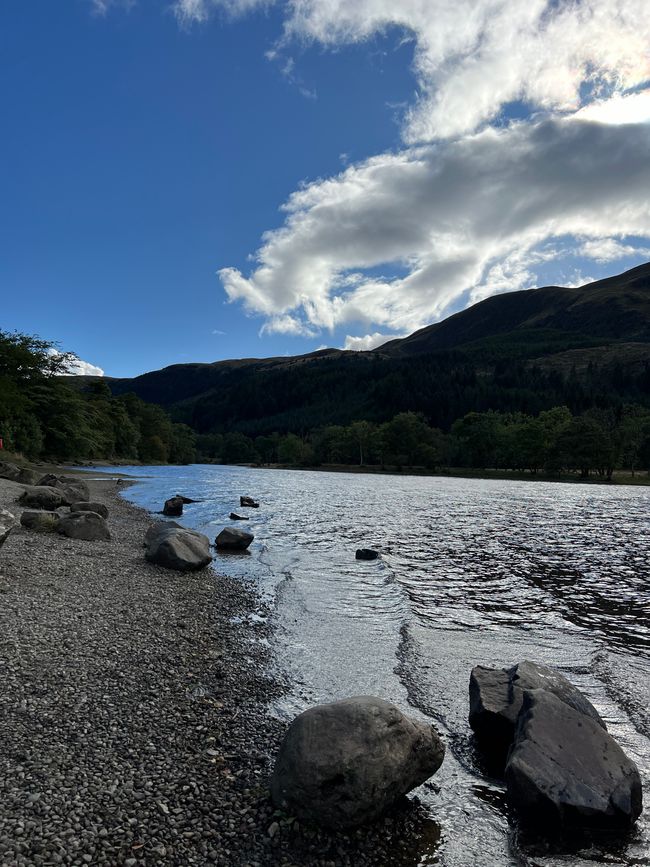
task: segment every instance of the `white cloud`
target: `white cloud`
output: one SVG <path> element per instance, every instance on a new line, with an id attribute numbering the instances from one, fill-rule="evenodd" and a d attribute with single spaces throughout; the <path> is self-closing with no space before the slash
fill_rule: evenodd
<path id="1" fill-rule="evenodd" d="M 67 375 L 73 375 L 96 376 L 102 377 L 105 375 L 103 369 L 84 360 L 79 359 L 70 364 Z"/>
<path id="2" fill-rule="evenodd" d="M 618 260 L 630 256 L 640 256 L 650 258 L 650 248 L 636 247 L 630 244 L 624 244 L 614 238 L 600 238 L 586 241 L 578 248 L 577 252 L 586 258 L 592 259 L 599 263 L 603 264 Z"/>
<path id="3" fill-rule="evenodd" d="M 379 332 L 362 336 L 355 336 L 347 335 L 345 339 L 344 349 L 358 351 L 369 351 L 378 347 L 389 341 L 406 335 L 399 335 L 395 334 L 391 335 L 383 334 Z"/>
<path id="4" fill-rule="evenodd" d="M 212 11 L 218 9 L 232 15 L 244 14 L 259 6 L 267 6 L 272 4 L 275 0 L 176 0 L 173 4 L 174 13 L 182 24 L 201 23 L 206 22 Z"/>
<path id="5" fill-rule="evenodd" d="M 557 254 L 548 242 L 571 235 L 593 240 L 611 237 L 613 225 L 619 235 L 650 237 L 650 128 L 646 125 L 609 126 L 564 118 L 483 131 L 460 140 L 381 155 L 350 167 L 336 177 L 312 183 L 294 192 L 284 207 L 287 215 L 285 225 L 265 235 L 252 273 L 246 276 L 232 267 L 219 272 L 229 300 L 243 302 L 249 312 L 269 317 L 265 330 L 304 334 L 304 329 L 329 329 L 355 322 L 408 332 L 440 317 L 450 305 L 533 284 L 531 266 Z M 386 280 L 374 276 L 376 269 L 399 265 L 406 275 Z"/>

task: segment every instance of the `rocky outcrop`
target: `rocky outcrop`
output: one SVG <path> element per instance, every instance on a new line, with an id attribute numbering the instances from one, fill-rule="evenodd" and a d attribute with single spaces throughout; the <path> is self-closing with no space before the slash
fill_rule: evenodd
<path id="1" fill-rule="evenodd" d="M 276 806 L 304 820 L 334 829 L 352 827 L 375 820 L 397 800 L 430 777 L 441 765 L 444 755 L 444 746 L 435 730 L 429 725 L 406 717 L 397 707 L 379 698 L 361 696 L 314 707 L 301 714 L 291 724 L 281 745 L 271 780 L 271 793 Z"/>
<path id="2" fill-rule="evenodd" d="M 361 549 L 357 549 L 355 556 L 357 560 L 373 561 L 372 560 L 378 559 L 380 553 L 372 549 L 363 548 Z"/>
<path id="3" fill-rule="evenodd" d="M 255 508 L 259 508 L 259 503 L 252 498 L 247 496 L 240 496 L 240 506 L 242 507 Z"/>
<path id="4" fill-rule="evenodd" d="M 469 721 L 482 748 L 488 751 L 494 761 L 504 763 L 513 740 L 518 717 L 521 710 L 525 691 L 539 689 L 548 691 L 565 703 L 593 720 L 604 729 L 605 725 L 594 707 L 579 690 L 557 671 L 547 666 L 528 661 L 524 661 L 508 669 L 493 669 L 477 665 L 471 672 L 469 689 L 470 701 Z"/>
<path id="5" fill-rule="evenodd" d="M 176 497 L 181 499 L 183 504 L 192 504 L 198 502 L 200 502 L 196 500 L 185 496 L 184 495 L 176 494 Z"/>
<path id="6" fill-rule="evenodd" d="M 90 497 L 88 486 L 80 478 L 51 474 L 47 474 L 38 480 L 38 486 L 43 487 L 49 487 L 57 490 L 62 494 L 64 505 L 69 505 L 74 502 L 81 501 L 88 501 Z"/>
<path id="7" fill-rule="evenodd" d="M 18 499 L 19 504 L 25 506 L 35 509 L 53 511 L 62 506 L 67 504 L 64 496 L 62 492 L 55 488 L 47 486 L 35 486 L 33 487 L 28 487 Z"/>
<path id="8" fill-rule="evenodd" d="M 108 541 L 111 539 L 110 532 L 103 517 L 93 512 L 72 512 L 61 516 L 58 526 L 58 532 L 70 538 L 91 541 Z"/>
<path id="9" fill-rule="evenodd" d="M 167 516 L 176 517 L 181 516 L 183 512 L 183 498 L 179 496 L 175 496 L 165 501 L 162 513 Z"/>
<path id="10" fill-rule="evenodd" d="M 145 543 L 146 547 L 145 556 L 148 561 L 164 567 L 184 572 L 198 570 L 208 565 L 212 560 L 208 538 L 202 534 L 179 526 L 173 522 L 158 522 L 149 529 L 145 537 Z"/>
<path id="11" fill-rule="evenodd" d="M 89 511 L 98 514 L 106 520 L 108 517 L 108 509 L 104 504 L 97 502 L 75 502 L 70 505 L 70 512 L 82 512 Z"/>
<path id="12" fill-rule="evenodd" d="M 19 482 L 20 468 L 16 465 L 7 461 L 0 461 L 0 477 L 15 482 Z"/>
<path id="13" fill-rule="evenodd" d="M 513 744 L 506 768 L 506 779 L 510 801 L 524 817 L 536 823 L 593 826 L 601 828 L 629 825 L 641 814 L 642 796 L 640 776 L 636 766 L 597 720 L 572 706 L 551 690 L 535 689 L 524 693 Z"/>
<path id="14" fill-rule="evenodd" d="M 255 538 L 252 533 L 234 528 L 224 528 L 217 536 L 215 540 L 216 547 L 220 549 L 235 551 L 242 551 L 247 549 Z"/>
<path id="15" fill-rule="evenodd" d="M 60 521 L 60 517 L 58 513 L 52 511 L 34 510 L 27 510 L 22 512 L 20 519 L 21 525 L 27 529 L 41 533 L 57 532 Z"/>
<path id="16" fill-rule="evenodd" d="M 2 546 L 17 523 L 14 515 L 7 510 L 0 508 L 0 547 Z"/>
<path id="17" fill-rule="evenodd" d="M 231 512 L 229 516 L 231 520 L 248 520 L 250 519 L 246 516 L 242 516 L 236 513 L 232 512 Z"/>

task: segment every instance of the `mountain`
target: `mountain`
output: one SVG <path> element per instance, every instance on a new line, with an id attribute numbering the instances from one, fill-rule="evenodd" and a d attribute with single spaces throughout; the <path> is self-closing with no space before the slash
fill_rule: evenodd
<path id="1" fill-rule="evenodd" d="M 186 422 L 200 432 L 238 430 L 251 435 L 290 430 L 302 432 L 324 424 L 346 424 L 356 419 L 382 421 L 405 409 L 422 412 L 432 424 L 445 428 L 468 411 L 501 410 L 534 413 L 558 404 L 567 404 L 575 412 L 634 401 L 650 406 L 650 263 L 613 277 L 577 288 L 551 286 L 494 296 L 444 320 L 367 353 L 329 349 L 290 358 L 250 359 L 175 365 L 134 378 L 108 380 L 114 394 L 133 392 L 144 400 L 165 406 L 176 420 Z"/>

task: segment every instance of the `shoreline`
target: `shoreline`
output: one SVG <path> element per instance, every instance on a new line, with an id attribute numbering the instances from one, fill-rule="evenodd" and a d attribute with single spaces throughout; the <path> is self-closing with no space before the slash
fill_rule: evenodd
<path id="1" fill-rule="evenodd" d="M 119 495 L 126 487 L 113 479 L 88 479 L 89 468 L 82 468 L 92 498 L 108 505 L 111 542 L 87 542 L 15 528 L 0 551 L 0 664 L 0 863 L 22 865 L 79 864 L 142 865 L 315 865 L 412 865 L 432 821 L 414 804 L 372 826 L 342 836 L 304 827 L 275 811 L 268 797 L 268 779 L 286 724 L 272 716 L 269 706 L 287 690 L 276 670 L 272 674 L 268 623 L 253 622 L 249 616 L 264 607 L 255 588 L 220 575 L 213 567 L 190 575 L 166 570 L 144 561 L 142 537 L 154 518 Z M 0 478 L 0 505 L 19 517 L 21 510 L 15 501 L 24 486 Z"/>

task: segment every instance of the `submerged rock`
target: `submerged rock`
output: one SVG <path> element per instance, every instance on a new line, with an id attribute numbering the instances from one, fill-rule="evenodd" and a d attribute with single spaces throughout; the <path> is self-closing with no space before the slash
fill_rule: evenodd
<path id="1" fill-rule="evenodd" d="M 60 517 L 58 513 L 52 511 L 34 510 L 26 510 L 21 514 L 20 523 L 27 529 L 37 532 L 44 533 L 57 531 L 60 521 Z"/>
<path id="2" fill-rule="evenodd" d="M 103 517 L 94 512 L 86 511 L 88 512 L 72 512 L 61 516 L 58 526 L 58 532 L 70 538 L 88 541 L 109 541 L 111 538 L 110 532 Z"/>
<path id="3" fill-rule="evenodd" d="M 67 504 L 64 496 L 62 492 L 55 488 L 47 486 L 35 486 L 33 487 L 28 487 L 19 498 L 18 501 L 21 505 L 36 509 L 53 511 L 62 506 Z"/>
<path id="4" fill-rule="evenodd" d="M 254 539 L 254 535 L 252 533 L 234 528 L 224 528 L 217 536 L 215 540 L 215 544 L 217 548 L 231 550 L 243 550 L 247 549 Z"/>
<path id="5" fill-rule="evenodd" d="M 444 755 L 444 746 L 433 726 L 406 717 L 397 707 L 379 698 L 360 696 L 314 707 L 299 715 L 291 724 L 280 747 L 271 782 L 271 794 L 276 805 L 305 820 L 334 829 L 353 827 L 376 819 L 401 797 L 433 775 L 441 765 Z"/>
<path id="6" fill-rule="evenodd" d="M 158 522 L 149 529 L 145 537 L 146 550 L 145 556 L 148 561 L 164 567 L 184 572 L 198 570 L 208 565 L 212 559 L 209 546 L 209 539 L 201 533 L 181 527 L 173 522 Z"/>
<path id="7" fill-rule="evenodd" d="M 108 517 L 108 509 L 104 504 L 97 502 L 75 502 L 70 505 L 70 512 L 81 512 L 90 511 L 98 514 L 106 520 Z"/>
<path id="8" fill-rule="evenodd" d="M 259 508 L 260 504 L 252 498 L 247 496 L 240 496 L 240 507 Z"/>
<path id="9" fill-rule="evenodd" d="M 628 826 L 640 815 L 642 808 L 642 793 L 640 777 L 636 766 L 597 720 L 572 706 L 550 690 L 534 689 L 524 693 L 513 746 L 508 759 L 506 777 L 509 798 L 520 813 L 527 819 L 537 823 L 545 823 L 605 827 Z"/>
<path id="10" fill-rule="evenodd" d="M 379 552 L 372 549 L 363 548 L 361 549 L 357 549 L 355 556 L 356 560 L 364 560 L 369 561 L 374 560 L 379 558 Z"/>
<path id="11" fill-rule="evenodd" d="M 183 498 L 179 496 L 175 496 L 165 501 L 163 509 L 163 514 L 168 516 L 177 517 L 182 515 L 183 511 Z"/>
<path id="12" fill-rule="evenodd" d="M 525 691 L 537 689 L 546 690 L 571 707 L 594 720 L 601 727 L 606 728 L 597 711 L 584 695 L 559 672 L 547 666 L 528 661 L 524 661 L 508 669 L 493 669 L 477 665 L 471 672 L 469 689 L 470 701 L 469 721 L 482 748 L 488 751 L 494 761 L 504 763 L 513 740 L 518 717 L 521 710 Z"/>

